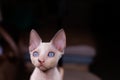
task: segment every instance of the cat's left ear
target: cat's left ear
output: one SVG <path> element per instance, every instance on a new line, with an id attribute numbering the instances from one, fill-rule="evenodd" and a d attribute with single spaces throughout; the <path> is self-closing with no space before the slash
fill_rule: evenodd
<path id="1" fill-rule="evenodd" d="M 64 50 L 66 46 L 66 37 L 65 33 L 63 29 L 61 29 L 61 31 L 60 29 L 52 39 L 51 41 L 54 47 L 60 51 L 60 52 L 64 51 Z"/>

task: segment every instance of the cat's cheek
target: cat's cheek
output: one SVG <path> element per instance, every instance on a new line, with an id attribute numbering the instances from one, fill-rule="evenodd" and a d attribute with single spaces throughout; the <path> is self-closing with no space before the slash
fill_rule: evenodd
<path id="1" fill-rule="evenodd" d="M 38 63 L 37 58 L 32 58 L 32 64 L 37 67 L 39 66 L 39 61 Z"/>
<path id="2" fill-rule="evenodd" d="M 57 64 L 57 62 L 54 58 L 53 60 L 49 62 L 48 66 L 51 67 L 55 67 Z"/>
<path id="3" fill-rule="evenodd" d="M 39 67 L 40 64 L 37 62 L 35 62 L 34 65 L 35 67 Z"/>
<path id="4" fill-rule="evenodd" d="M 35 61 L 33 60 L 32 59 L 32 64 L 35 65 Z"/>

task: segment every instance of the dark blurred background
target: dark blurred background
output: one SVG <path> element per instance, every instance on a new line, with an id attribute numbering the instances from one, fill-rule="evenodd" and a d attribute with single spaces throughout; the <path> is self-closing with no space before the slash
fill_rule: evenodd
<path id="1" fill-rule="evenodd" d="M 49 41 L 52 37 L 58 30 L 62 28 L 65 30 L 67 38 L 67 46 L 85 44 L 90 45 L 95 47 L 97 51 L 96 56 L 93 63 L 91 64 L 90 68 L 90 72 L 94 73 L 95 74 L 104 80 L 118 80 L 120 79 L 119 75 L 120 71 L 120 65 L 119 67 L 120 62 L 119 53 L 120 55 L 119 49 L 120 41 L 119 36 L 120 32 L 118 28 L 119 28 L 119 3 L 118 5 L 116 1 L 115 3 L 112 1 L 106 2 L 103 0 L 2 0 L 0 1 L 1 19 L 1 27 L 3 27 L 11 36 L 17 45 L 19 44 L 20 37 L 28 38 L 22 41 L 26 41 L 26 45 L 29 42 L 25 40 L 27 40 L 28 39 L 30 30 L 34 28 L 38 31 L 44 41 Z"/>

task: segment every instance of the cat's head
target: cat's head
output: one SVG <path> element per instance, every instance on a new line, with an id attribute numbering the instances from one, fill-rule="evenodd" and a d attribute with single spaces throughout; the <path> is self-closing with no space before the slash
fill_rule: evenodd
<path id="1" fill-rule="evenodd" d="M 30 35 L 30 39 L 29 50 L 32 63 L 35 67 L 37 67 L 43 71 L 50 69 L 56 66 L 57 66 L 59 60 L 64 53 L 64 50 L 66 46 L 66 38 L 65 33 L 63 29 L 62 29 L 60 30 L 56 33 L 56 34 L 51 40 L 50 42 L 42 42 L 42 40 L 38 34 L 35 30 L 31 30 Z"/>

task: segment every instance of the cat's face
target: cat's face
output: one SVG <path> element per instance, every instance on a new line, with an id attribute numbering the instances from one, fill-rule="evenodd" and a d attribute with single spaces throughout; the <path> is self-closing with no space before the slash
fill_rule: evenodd
<path id="1" fill-rule="evenodd" d="M 34 66 L 39 68 L 40 70 L 44 71 L 50 69 L 54 67 L 58 64 L 58 61 L 60 58 L 64 53 L 64 49 L 66 45 L 66 39 L 65 34 L 63 29 L 61 29 L 61 30 L 57 32 L 57 33 L 50 42 L 45 43 L 43 42 L 42 41 L 40 37 L 35 30 L 32 30 L 30 34 L 30 44 L 29 48 L 31 60 Z"/>

